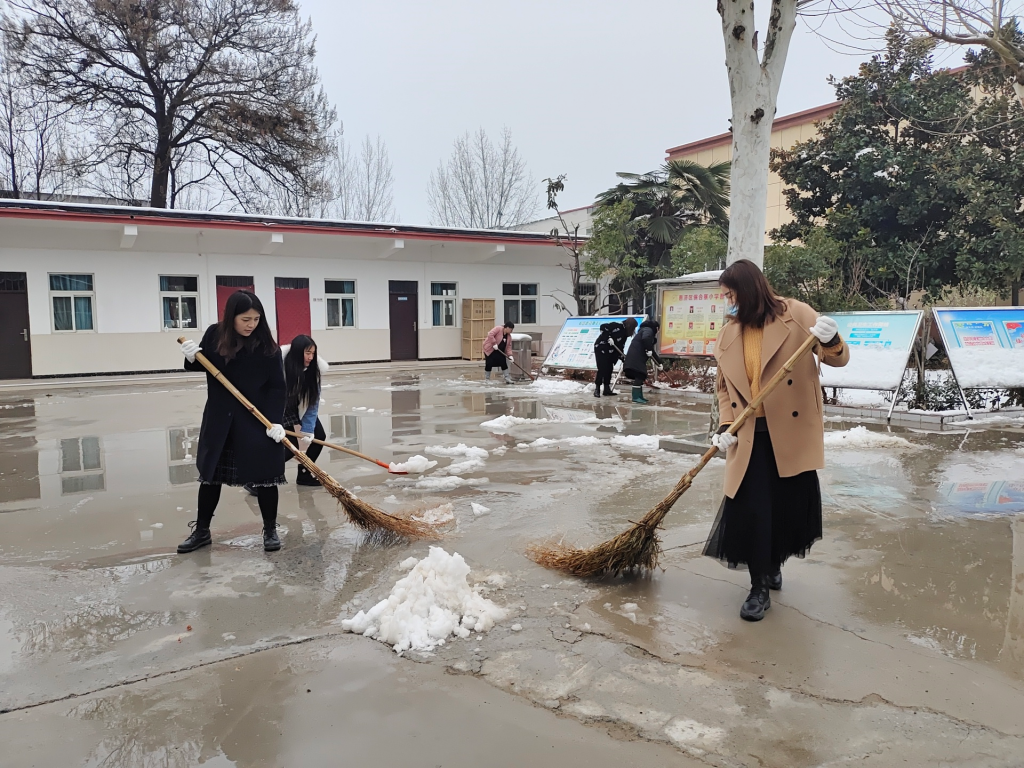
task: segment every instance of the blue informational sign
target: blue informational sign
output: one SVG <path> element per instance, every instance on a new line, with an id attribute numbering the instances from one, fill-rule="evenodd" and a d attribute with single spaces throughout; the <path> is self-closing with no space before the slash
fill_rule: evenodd
<path id="1" fill-rule="evenodd" d="M 597 370 L 593 346 L 600 333 L 600 325 L 611 322 L 622 322 L 630 316 L 589 316 L 587 317 L 570 317 L 564 323 L 544 362 L 543 367 Z M 647 315 L 632 315 L 639 325 L 647 319 Z M 624 352 L 628 349 L 630 341 L 627 341 Z"/>
<path id="2" fill-rule="evenodd" d="M 936 506 L 943 510 L 957 514 L 1005 514 L 1012 515 L 1024 512 L 1024 481 L 1005 481 L 987 482 L 982 480 L 974 482 L 952 482 L 942 484 L 939 489 L 940 497 Z"/>
<path id="3" fill-rule="evenodd" d="M 839 332 L 850 351 L 850 359 L 846 367 L 838 368 L 821 366 L 822 386 L 858 389 L 895 390 L 900 386 L 923 316 L 923 311 L 899 311 L 895 312 L 853 312 L 828 314 L 839 325 Z"/>
<path id="4" fill-rule="evenodd" d="M 1024 387 L 1024 307 L 989 307 L 985 308 L 934 308 L 933 313 L 954 372 L 961 388 L 1012 387 Z"/>

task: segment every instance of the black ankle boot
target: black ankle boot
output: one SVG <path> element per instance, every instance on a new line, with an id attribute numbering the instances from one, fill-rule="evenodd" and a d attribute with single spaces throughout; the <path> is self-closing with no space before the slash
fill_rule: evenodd
<path id="1" fill-rule="evenodd" d="M 769 574 L 766 579 L 769 589 L 778 591 L 782 589 L 782 579 L 781 566 L 774 571 L 775 572 Z"/>
<path id="2" fill-rule="evenodd" d="M 264 550 L 268 552 L 276 551 L 280 550 L 282 545 L 276 529 L 276 523 L 269 527 L 265 527 L 263 533 Z"/>
<path id="3" fill-rule="evenodd" d="M 771 605 L 767 582 L 764 578 L 760 578 L 752 584 L 751 590 L 746 600 L 741 608 L 740 615 L 742 619 L 749 621 L 760 621 Z"/>
<path id="4" fill-rule="evenodd" d="M 321 482 L 304 466 L 300 465 L 296 478 L 296 484 L 300 486 L 308 486 L 317 487 L 321 486 Z"/>
<path id="5" fill-rule="evenodd" d="M 601 390 L 600 386 L 596 385 L 595 384 L 594 397 L 601 397 Z"/>
<path id="6" fill-rule="evenodd" d="M 209 524 L 201 525 L 197 521 L 193 521 L 188 524 L 192 530 L 190 534 L 177 548 L 177 553 L 180 554 L 190 553 L 202 547 L 210 545 L 212 541 Z"/>
<path id="7" fill-rule="evenodd" d="M 602 391 L 603 396 L 616 396 L 618 393 L 612 390 L 609 386 L 605 386 L 603 392 Z"/>

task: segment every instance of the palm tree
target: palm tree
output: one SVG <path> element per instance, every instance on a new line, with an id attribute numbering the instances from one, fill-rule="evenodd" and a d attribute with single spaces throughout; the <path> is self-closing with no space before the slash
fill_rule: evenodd
<path id="1" fill-rule="evenodd" d="M 715 226 L 724 233 L 728 233 L 729 179 L 731 163 L 727 161 L 705 166 L 691 160 L 671 160 L 655 171 L 643 174 L 617 173 L 622 182 L 596 197 L 598 208 L 629 200 L 633 205 L 633 220 L 643 220 L 647 237 L 654 243 L 669 247 L 677 242 L 686 229 L 695 226 Z M 654 249 L 662 252 L 668 248 Z"/>

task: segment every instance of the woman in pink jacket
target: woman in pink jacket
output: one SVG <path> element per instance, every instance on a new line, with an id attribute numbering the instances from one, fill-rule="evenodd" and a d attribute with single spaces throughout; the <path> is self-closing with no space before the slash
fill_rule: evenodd
<path id="1" fill-rule="evenodd" d="M 483 352 L 485 356 L 485 380 L 490 381 L 492 368 L 498 367 L 502 370 L 505 383 L 513 384 L 508 368 L 508 361 L 511 357 L 511 333 L 514 328 L 514 322 L 508 321 L 502 326 L 497 326 L 489 332 L 483 344 Z"/>

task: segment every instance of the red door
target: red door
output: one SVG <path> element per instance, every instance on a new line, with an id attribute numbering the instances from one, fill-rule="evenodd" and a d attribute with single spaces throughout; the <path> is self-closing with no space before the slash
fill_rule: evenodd
<path id="1" fill-rule="evenodd" d="M 230 295 L 240 290 L 245 290 L 250 292 L 254 292 L 254 280 L 252 276 L 217 276 L 216 281 L 217 303 L 217 313 L 218 321 L 223 319 L 223 314 L 226 303 Z"/>
<path id="2" fill-rule="evenodd" d="M 275 293 L 278 339 L 278 344 L 288 344 L 298 334 L 311 335 L 311 319 L 308 278 L 275 278 Z"/>

